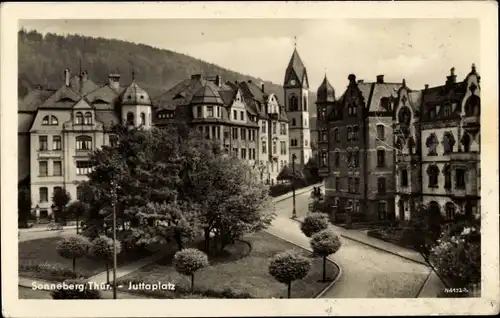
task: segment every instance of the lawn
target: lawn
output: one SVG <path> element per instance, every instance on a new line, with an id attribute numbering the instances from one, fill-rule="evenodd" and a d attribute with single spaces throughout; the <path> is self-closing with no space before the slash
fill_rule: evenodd
<path id="1" fill-rule="evenodd" d="M 195 273 L 195 292 L 192 296 L 181 292 L 163 291 L 154 293 L 157 297 L 174 298 L 201 298 L 208 295 L 212 298 L 232 298 L 231 295 L 248 295 L 252 298 L 287 298 L 287 286 L 278 282 L 268 273 L 269 258 L 280 252 L 291 249 L 301 252 L 306 256 L 311 257 L 311 253 L 283 240 L 264 232 L 261 232 L 245 236 L 242 241 L 238 241 L 226 249 L 225 255 L 216 257 L 209 257 L 210 266 Z M 188 290 L 190 285 L 189 278 L 178 274 L 171 265 L 172 255 L 121 278 L 120 281 L 124 283 L 124 288 L 127 288 L 127 282 L 174 283 L 177 290 Z M 313 298 L 327 286 L 330 282 L 321 282 L 322 274 L 322 259 L 315 257 L 312 261 L 312 267 L 309 275 L 302 280 L 292 282 L 292 298 Z M 327 274 L 329 278 L 337 277 L 338 269 L 333 263 L 327 262 Z M 220 293 L 225 290 L 232 290 L 228 297 Z"/>
<path id="2" fill-rule="evenodd" d="M 63 258 L 57 253 L 56 248 L 57 244 L 61 237 L 46 238 L 21 242 L 19 244 L 19 272 L 21 276 L 33 277 L 50 280 L 63 280 L 68 277 L 72 270 L 72 260 Z M 86 277 L 90 277 L 105 271 L 105 264 L 88 257 L 84 257 L 76 260 L 76 268 L 79 276 Z M 150 252 L 146 250 L 143 254 L 138 255 L 133 253 L 130 254 L 122 253 L 118 255 L 117 260 L 119 266 L 128 263 L 139 260 L 140 258 L 148 256 Z"/>

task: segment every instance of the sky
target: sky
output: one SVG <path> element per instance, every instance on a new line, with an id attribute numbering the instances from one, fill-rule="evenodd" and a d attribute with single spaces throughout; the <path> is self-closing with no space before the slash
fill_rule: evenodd
<path id="1" fill-rule="evenodd" d="M 304 19 L 183 19 L 137 20 L 20 20 L 20 27 L 45 33 L 68 34 L 78 34 L 96 37 L 111 38 L 145 44 L 186 54 L 232 70 L 282 84 L 286 68 L 295 45 L 307 69 L 311 90 L 315 92 L 326 74 L 339 96 L 348 84 L 347 76 L 353 74 L 366 82 L 375 81 L 377 75 L 384 75 L 387 82 L 401 82 L 404 77 L 408 86 L 414 89 L 422 89 L 426 83 L 431 86 L 444 84 L 451 67 L 455 67 L 456 80 L 462 80 L 469 72 L 473 62 L 481 72 L 480 58 L 479 21 L 474 19 Z"/>

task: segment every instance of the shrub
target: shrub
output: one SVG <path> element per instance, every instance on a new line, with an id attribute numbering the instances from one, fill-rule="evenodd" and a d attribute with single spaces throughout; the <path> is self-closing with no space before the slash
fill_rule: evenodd
<path id="1" fill-rule="evenodd" d="M 208 266 L 208 259 L 207 255 L 203 252 L 197 249 L 192 248 L 188 248 L 177 252 L 174 256 L 173 261 L 173 265 L 176 270 L 182 275 L 191 276 L 191 290 L 194 291 L 194 276 L 195 272 L 204 267 Z"/>
<path id="2" fill-rule="evenodd" d="M 301 229 L 304 234 L 308 237 L 310 237 L 314 234 L 323 230 L 327 229 L 329 224 L 329 218 L 327 214 L 321 213 L 313 213 L 309 215 L 302 221 L 301 225 Z"/>
<path id="3" fill-rule="evenodd" d="M 323 258 L 323 281 L 326 281 L 326 258 L 330 255 L 335 253 L 339 250 L 341 246 L 341 242 L 338 236 L 332 232 L 328 230 L 324 230 L 317 233 L 312 236 L 310 243 L 313 250 L 313 255 L 318 256 Z"/>
<path id="4" fill-rule="evenodd" d="M 22 263 L 19 264 L 19 269 L 22 271 L 35 272 L 34 276 L 50 280 L 54 280 L 61 281 L 65 279 L 72 278 L 84 278 L 88 276 L 76 270 L 76 272 L 69 268 L 67 268 L 60 264 L 56 263 L 54 264 L 45 262 L 40 264 Z"/>
<path id="5" fill-rule="evenodd" d="M 278 184 L 274 185 L 269 188 L 269 194 L 271 197 L 275 197 L 286 194 L 287 193 L 293 190 L 290 184 L 286 183 L 283 184 Z"/>
<path id="6" fill-rule="evenodd" d="M 293 281 L 303 279 L 307 275 L 311 268 L 311 261 L 307 258 L 300 254 L 291 250 L 289 250 L 278 254 L 271 258 L 269 265 L 269 273 L 279 282 L 288 285 L 288 298 L 292 297 L 291 296 L 291 284 Z"/>
<path id="7" fill-rule="evenodd" d="M 65 258 L 73 260 L 73 271 L 76 271 L 76 259 L 85 256 L 90 246 L 90 241 L 85 237 L 78 235 L 72 236 L 61 239 L 58 243 L 56 248 L 59 255 Z"/>
<path id="8" fill-rule="evenodd" d="M 114 251 L 113 248 L 114 244 L 113 243 L 113 239 L 102 235 L 94 239 L 92 242 L 88 252 L 90 257 L 95 258 L 104 262 L 106 266 L 107 280 L 108 285 L 109 283 L 109 263 L 111 259 L 112 261 Z M 119 254 L 121 251 L 121 243 L 118 241 L 116 241 L 116 254 Z"/>
<path id="9" fill-rule="evenodd" d="M 99 290 L 92 288 L 88 282 L 84 280 L 78 279 L 74 279 L 72 280 L 67 280 L 62 283 L 62 285 L 51 293 L 53 299 L 102 299 L 101 294 Z"/>

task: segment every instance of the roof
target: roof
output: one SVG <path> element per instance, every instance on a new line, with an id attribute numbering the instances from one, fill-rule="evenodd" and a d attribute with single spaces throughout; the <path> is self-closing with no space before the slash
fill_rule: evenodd
<path id="1" fill-rule="evenodd" d="M 20 100 L 18 107 L 18 111 L 26 111 L 35 112 L 42 103 L 52 95 L 54 94 L 55 90 L 49 89 L 38 88 L 29 92 L 24 98 Z"/>
<path id="2" fill-rule="evenodd" d="M 109 129 L 114 125 L 120 123 L 120 119 L 116 113 L 112 110 L 108 111 L 102 110 L 95 112 L 96 120 L 103 122 L 103 124 L 105 129 Z"/>
<path id="3" fill-rule="evenodd" d="M 370 101 L 370 105 L 367 105 L 369 111 L 374 112 L 381 112 L 388 111 L 391 109 L 386 109 L 381 102 L 382 98 L 397 98 L 397 90 L 401 87 L 401 83 L 373 83 L 373 91 L 369 99 L 364 100 Z"/>
<path id="4" fill-rule="evenodd" d="M 148 106 L 152 105 L 150 97 L 146 91 L 137 85 L 137 84 L 134 80 L 124 91 L 121 95 L 121 105 L 144 105 Z"/>
<path id="5" fill-rule="evenodd" d="M 335 92 L 333 87 L 328 80 L 326 74 L 322 83 L 319 87 L 317 91 L 317 103 L 331 102 L 335 101 Z"/>
<path id="6" fill-rule="evenodd" d="M 40 105 L 39 104 L 39 108 L 49 108 L 70 109 L 77 102 L 83 97 L 77 93 L 69 87 L 65 85 L 63 85 Z"/>
<path id="7" fill-rule="evenodd" d="M 284 83 L 287 83 L 288 80 L 291 72 L 292 72 L 296 75 L 298 80 L 303 86 L 303 87 L 308 88 L 308 84 L 307 73 L 305 66 L 300 57 L 296 48 L 295 48 L 288 65 L 285 75 Z"/>
<path id="8" fill-rule="evenodd" d="M 202 87 L 197 90 L 193 97 L 191 101 L 192 104 L 203 104 L 207 103 L 220 104 L 224 104 L 224 102 L 220 95 L 218 91 L 218 87 L 211 82 L 207 81 L 206 80 Z"/>
<path id="9" fill-rule="evenodd" d="M 119 100 L 120 90 L 122 94 L 125 88 L 121 88 L 118 92 L 112 88 L 108 85 L 104 85 L 99 88 L 91 93 L 85 96 L 89 102 L 90 102 L 94 105 L 96 109 L 101 110 L 109 110 L 114 109 L 115 105 Z"/>

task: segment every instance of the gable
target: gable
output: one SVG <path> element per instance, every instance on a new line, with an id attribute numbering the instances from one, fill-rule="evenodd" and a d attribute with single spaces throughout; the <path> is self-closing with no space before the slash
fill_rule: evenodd
<path id="1" fill-rule="evenodd" d="M 90 105 L 90 103 L 85 99 L 80 99 L 73 107 L 74 110 L 79 109 L 87 109 L 89 110 L 94 108 Z"/>

